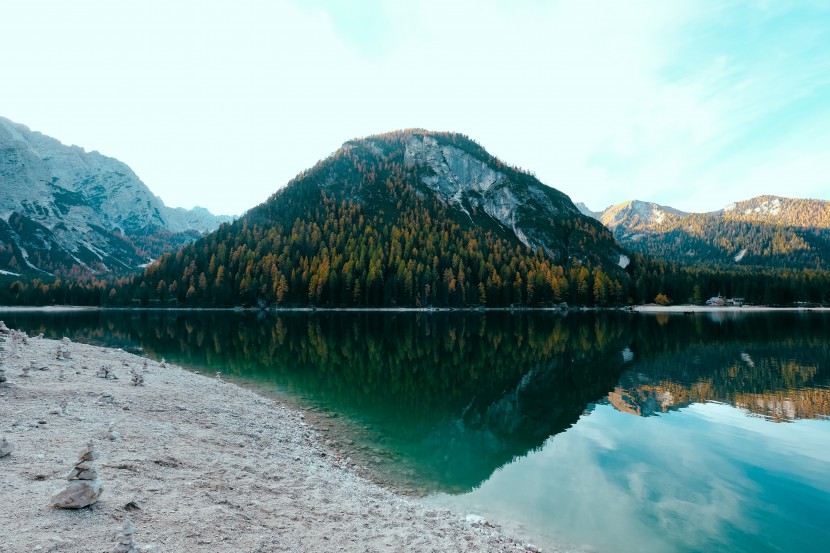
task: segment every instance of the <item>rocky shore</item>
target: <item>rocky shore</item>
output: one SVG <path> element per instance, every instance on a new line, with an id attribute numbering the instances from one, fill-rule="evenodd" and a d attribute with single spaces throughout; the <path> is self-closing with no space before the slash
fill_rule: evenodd
<path id="1" fill-rule="evenodd" d="M 387 491 L 355 474 L 348 464 L 329 455 L 301 412 L 215 377 L 200 375 L 117 350 L 27 336 L 0 324 L 0 362 L 6 382 L 0 382 L 0 442 L 8 453 L 0 456 L 0 552 L 155 551 L 159 552 L 394 551 L 524 551 L 535 548 L 502 533 L 499 528 L 467 513 L 432 510 L 416 501 Z M 101 490 L 89 506 L 61 509 L 60 492 L 92 482 L 93 475 Z"/>

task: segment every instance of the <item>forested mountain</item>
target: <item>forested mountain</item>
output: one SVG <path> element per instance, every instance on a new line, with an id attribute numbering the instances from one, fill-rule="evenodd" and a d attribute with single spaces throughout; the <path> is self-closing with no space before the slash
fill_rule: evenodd
<path id="1" fill-rule="evenodd" d="M 350 141 L 328 158 L 298 176 L 265 202 L 234 222 L 148 267 L 144 275 L 114 291 L 112 301 L 136 297 L 140 303 L 157 302 L 193 305 L 456 306 L 538 305 L 564 301 L 604 304 L 624 302 L 627 277 L 621 266 L 627 262 L 609 231 L 595 220 L 581 215 L 569 198 L 528 174 L 506 165 L 464 135 L 410 130 Z"/>
<path id="2" fill-rule="evenodd" d="M 92 275 L 116 274 L 132 271 L 162 254 L 192 241 L 230 218 L 213 215 L 201 208 L 190 210 L 168 208 L 147 187 L 126 164 L 95 152 L 87 152 L 77 146 L 67 146 L 54 139 L 0 117 L 0 275 L 13 276 L 80 278 Z"/>
<path id="3" fill-rule="evenodd" d="M 690 265 L 727 269 L 745 267 L 829 270 L 830 266 L 830 201 L 761 196 L 747 201 L 731 204 L 721 211 L 710 213 L 684 213 L 674 209 L 649 203 L 634 201 L 609 207 L 597 217 L 611 230 L 622 245 L 628 249 L 672 262 Z"/>

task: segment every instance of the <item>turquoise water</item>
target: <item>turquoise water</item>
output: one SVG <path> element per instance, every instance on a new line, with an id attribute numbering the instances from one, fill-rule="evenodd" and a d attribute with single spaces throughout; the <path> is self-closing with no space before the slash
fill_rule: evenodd
<path id="1" fill-rule="evenodd" d="M 338 416 L 340 446 L 348 456 L 369 452 L 389 479 L 426 494 L 425 502 L 483 516 L 542 545 L 564 543 L 593 551 L 652 552 L 733 551 L 828 551 L 830 542 L 830 317 L 821 314 L 673 315 L 650 316 L 615 313 L 431 313 L 298 313 L 286 315 L 195 312 L 95 312 L 66 314 L 0 313 L 8 325 L 51 336 L 142 350 L 144 355 L 170 360 L 195 370 L 214 371 L 293 398 L 309 408 Z"/>

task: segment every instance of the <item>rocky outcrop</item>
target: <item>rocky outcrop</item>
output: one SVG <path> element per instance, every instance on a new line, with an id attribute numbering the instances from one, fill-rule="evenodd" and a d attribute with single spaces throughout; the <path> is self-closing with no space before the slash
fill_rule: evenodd
<path id="1" fill-rule="evenodd" d="M 440 134 L 414 133 L 407 138 L 405 145 L 404 162 L 406 166 L 419 168 L 420 180 L 425 187 L 440 194 L 446 202 L 458 208 L 475 224 L 487 227 L 487 218 L 512 232 L 521 243 L 534 250 L 541 249 L 559 263 L 567 264 L 573 259 L 581 261 L 592 255 L 611 265 L 616 265 L 621 252 L 610 236 L 597 240 L 604 230 L 590 218 L 584 216 L 567 195 L 538 181 L 535 177 L 508 167 L 489 157 L 483 149 L 473 147 L 467 148 L 443 140 Z M 581 238 L 584 225 L 596 227 L 592 241 L 596 246 L 590 253 L 577 245 L 587 242 Z"/>
<path id="2" fill-rule="evenodd" d="M 67 477 L 69 484 L 65 489 L 55 494 L 52 500 L 52 505 L 57 508 L 72 509 L 84 508 L 98 501 L 103 491 L 103 487 L 98 477 L 97 470 L 91 463 L 99 458 L 100 454 L 95 448 L 91 440 L 80 453 L 79 458 L 74 467 Z"/>

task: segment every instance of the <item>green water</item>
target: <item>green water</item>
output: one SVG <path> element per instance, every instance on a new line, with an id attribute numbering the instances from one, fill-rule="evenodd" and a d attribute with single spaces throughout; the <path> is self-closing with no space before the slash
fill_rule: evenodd
<path id="1" fill-rule="evenodd" d="M 7 324 L 37 334 L 128 348 L 141 347 L 144 355 L 166 359 L 195 370 L 217 372 L 294 399 L 312 409 L 337 416 L 335 447 L 372 465 L 391 480 L 429 494 L 423 502 L 484 516 L 542 544 L 566 543 L 594 551 L 650 552 L 735 551 L 828 551 L 830 541 L 830 316 L 814 313 L 649 316 L 620 313 L 330 313 L 252 314 L 224 312 L 104 312 L 64 314 L 0 313 Z"/>

